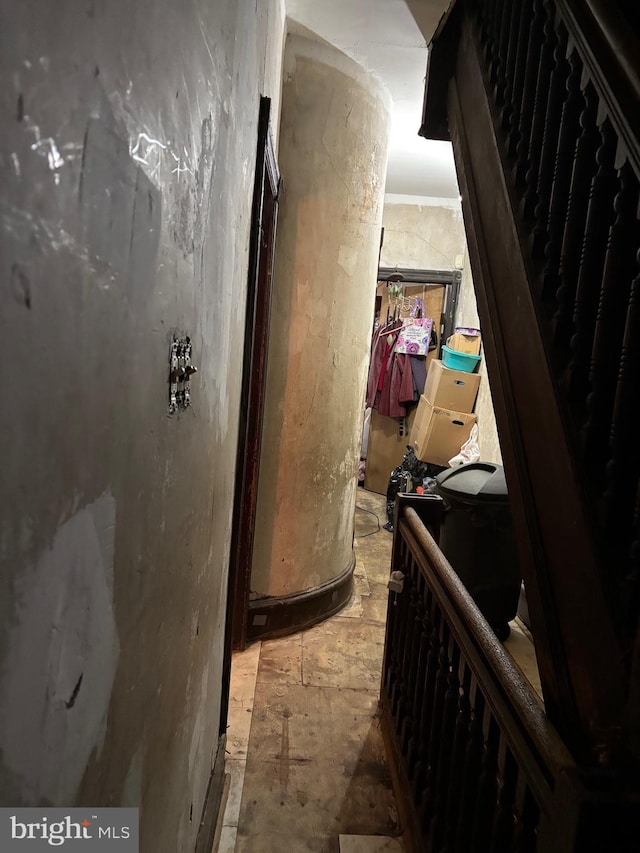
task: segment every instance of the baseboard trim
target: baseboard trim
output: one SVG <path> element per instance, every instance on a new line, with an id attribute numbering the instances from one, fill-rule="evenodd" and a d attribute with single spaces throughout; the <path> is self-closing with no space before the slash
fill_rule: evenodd
<path id="1" fill-rule="evenodd" d="M 350 565 L 336 577 L 314 589 L 279 598 L 271 597 L 250 601 L 247 628 L 247 639 L 250 641 L 284 636 L 308 628 L 330 616 L 334 615 L 345 606 L 351 596 L 355 563 L 355 557 L 352 553 Z"/>
<path id="2" fill-rule="evenodd" d="M 225 785 L 225 758 L 226 734 L 222 734 L 219 739 L 218 747 L 206 794 L 195 847 L 195 853 L 211 853 L 213 846 Z"/>

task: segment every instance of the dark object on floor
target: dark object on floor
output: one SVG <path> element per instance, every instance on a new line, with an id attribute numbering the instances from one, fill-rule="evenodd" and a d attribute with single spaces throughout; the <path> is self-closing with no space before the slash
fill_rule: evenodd
<path id="1" fill-rule="evenodd" d="M 366 470 L 366 458 L 361 457 L 359 462 L 358 471 L 358 487 L 364 487 L 365 476 Z"/>
<path id="2" fill-rule="evenodd" d="M 400 491 L 404 491 L 403 486 L 402 466 L 397 466 L 391 473 L 387 489 L 386 498 L 387 523 L 383 527 L 391 532 L 393 529 L 393 510 L 396 496 Z"/>
<path id="3" fill-rule="evenodd" d="M 436 475 L 445 470 L 440 466 L 420 461 L 416 456 L 415 452 L 411 446 L 407 444 L 407 450 L 400 465 L 392 470 L 387 488 L 386 499 L 387 523 L 382 526 L 391 533 L 393 529 L 394 510 L 396 495 L 400 492 L 415 492 L 417 488 L 422 488 L 426 492 L 436 492 Z"/>
<path id="4" fill-rule="evenodd" d="M 510 632 L 508 622 L 516 616 L 521 584 L 521 580 L 512 526 L 507 488 L 502 466 L 479 462 L 465 464 L 441 473 L 437 478 L 437 490 L 444 500 L 445 508 L 440 533 L 439 546 L 451 564 L 500 640 L 505 640 Z"/>

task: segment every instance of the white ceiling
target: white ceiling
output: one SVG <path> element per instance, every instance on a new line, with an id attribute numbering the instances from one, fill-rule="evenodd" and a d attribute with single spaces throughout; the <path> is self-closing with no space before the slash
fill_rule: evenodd
<path id="1" fill-rule="evenodd" d="M 417 135 L 421 122 L 427 54 L 425 35 L 430 38 L 450 0 L 286 0 L 287 15 L 342 51 L 378 78 L 389 92 L 392 100 L 392 115 L 386 189 L 388 195 L 407 196 L 406 201 L 419 203 L 426 197 L 459 198 L 452 151 L 450 143 L 426 140 Z M 420 22 L 420 30 L 409 5 Z"/>

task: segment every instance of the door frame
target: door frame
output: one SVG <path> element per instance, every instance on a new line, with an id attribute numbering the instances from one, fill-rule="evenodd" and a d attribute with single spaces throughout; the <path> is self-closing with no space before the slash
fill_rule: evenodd
<path id="1" fill-rule="evenodd" d="M 242 378 L 230 555 L 225 644 L 225 688 L 230 675 L 231 651 L 245 649 L 258 486 L 264 405 L 276 223 L 281 182 L 270 125 L 271 98 L 261 97 L 258 124 L 256 164 L 250 237 Z"/>
<path id="2" fill-rule="evenodd" d="M 243 648 L 245 641 L 256 504 L 266 371 L 274 244 L 280 180 L 270 128 L 271 99 L 261 96 L 258 120 L 256 166 L 251 220 L 242 379 L 231 541 L 227 593 L 218 748 L 206 795 L 196 845 L 196 853 L 204 853 L 211 849 L 223 791 L 226 738 L 230 693 L 232 647 Z M 234 636 L 239 638 L 239 645 L 234 645 Z"/>
<path id="3" fill-rule="evenodd" d="M 462 274 L 461 270 L 434 270 L 380 266 L 378 270 L 377 283 L 387 282 L 391 279 L 395 283 L 406 285 L 422 284 L 445 285 L 445 302 L 442 315 L 439 321 L 439 330 L 438 351 L 441 355 L 441 345 L 455 330 L 455 316 L 460 293 Z"/>

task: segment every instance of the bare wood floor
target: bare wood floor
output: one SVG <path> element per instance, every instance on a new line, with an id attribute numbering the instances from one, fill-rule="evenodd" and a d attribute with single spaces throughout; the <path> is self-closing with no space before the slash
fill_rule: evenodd
<path id="1" fill-rule="evenodd" d="M 356 562 L 354 595 L 346 609 L 314 628 L 280 640 L 257 642 L 233 658 L 227 751 L 228 795 L 217 846 L 218 853 L 377 853 L 403 850 L 397 812 L 379 724 L 378 701 L 385 628 L 392 535 L 381 526 L 386 522 L 385 497 L 358 487 L 356 518 Z M 505 646 L 534 687 L 539 688 L 533 645 L 526 629 L 517 619 Z"/>

